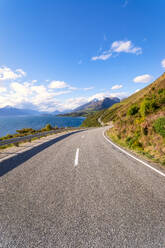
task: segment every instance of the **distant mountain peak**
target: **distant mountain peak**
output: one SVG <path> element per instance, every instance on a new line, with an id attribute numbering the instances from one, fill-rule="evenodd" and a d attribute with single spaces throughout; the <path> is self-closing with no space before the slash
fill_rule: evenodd
<path id="1" fill-rule="evenodd" d="M 9 105 L 5 105 L 7 106 L 3 107 L 3 109 L 13 109 L 13 107 Z"/>
<path id="2" fill-rule="evenodd" d="M 95 111 L 105 109 L 110 107 L 114 104 L 120 102 L 120 99 L 116 97 L 106 97 L 101 100 L 100 100 L 96 98 L 95 98 L 89 102 L 85 104 L 80 106 L 72 111 L 72 112 L 85 111 Z"/>
<path id="3" fill-rule="evenodd" d="M 98 102 L 100 100 L 98 98 L 94 98 L 91 102 Z"/>
<path id="4" fill-rule="evenodd" d="M 36 115 L 40 114 L 40 112 L 35 110 L 27 109 L 22 109 L 16 108 L 8 105 L 2 108 L 0 108 L 0 116 L 11 116 L 26 115 Z"/>

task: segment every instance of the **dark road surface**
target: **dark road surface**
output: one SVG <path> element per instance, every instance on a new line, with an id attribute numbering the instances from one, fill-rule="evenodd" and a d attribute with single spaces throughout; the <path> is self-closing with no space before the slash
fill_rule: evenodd
<path id="1" fill-rule="evenodd" d="M 38 247 L 45 248 L 65 247 L 100 248 L 104 247 L 125 248 L 165 248 L 165 178 L 137 161 L 124 154 L 107 142 L 103 135 L 104 128 L 99 128 L 80 132 L 70 135 L 66 135 L 57 142 L 53 141 L 46 145 L 24 153 L 7 161 L 2 162 L 0 166 L 0 247 L 5 248 L 34 248 Z"/>

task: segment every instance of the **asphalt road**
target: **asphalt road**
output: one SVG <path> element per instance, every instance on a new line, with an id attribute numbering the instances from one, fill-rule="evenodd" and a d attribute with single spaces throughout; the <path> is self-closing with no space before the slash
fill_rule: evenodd
<path id="1" fill-rule="evenodd" d="M 106 247 L 123 248 L 127 247 L 152 248 L 165 248 L 165 178 L 139 162 L 129 157 L 114 147 L 103 137 L 102 133 L 105 128 L 98 128 L 66 135 L 53 141 L 48 142 L 9 160 L 1 163 L 0 168 L 0 247 L 4 248 L 8 247 L 27 248 L 41 247 L 42 248 L 66 247 L 99 248 Z"/>

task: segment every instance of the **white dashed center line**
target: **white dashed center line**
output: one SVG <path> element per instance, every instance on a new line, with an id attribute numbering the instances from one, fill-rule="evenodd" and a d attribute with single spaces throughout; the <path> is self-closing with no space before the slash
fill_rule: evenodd
<path id="1" fill-rule="evenodd" d="M 78 164 L 79 152 L 79 148 L 77 148 L 75 158 L 75 162 L 74 166 L 76 167 Z"/>

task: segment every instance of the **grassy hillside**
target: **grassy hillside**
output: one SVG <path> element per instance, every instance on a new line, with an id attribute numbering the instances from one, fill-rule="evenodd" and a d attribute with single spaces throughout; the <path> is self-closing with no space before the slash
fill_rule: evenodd
<path id="1" fill-rule="evenodd" d="M 97 123 L 98 116 L 101 116 L 101 120 L 105 123 L 107 123 L 113 120 L 114 128 L 108 131 L 109 136 L 115 141 L 121 145 L 141 153 L 151 159 L 158 162 L 165 164 L 165 72 L 161 77 L 145 88 L 138 92 L 132 95 L 126 99 L 108 109 L 103 112 L 98 113 L 92 117 L 92 122 Z M 90 117 L 89 116 L 85 121 L 87 126 L 90 121 Z"/>
<path id="2" fill-rule="evenodd" d="M 104 113 L 104 110 L 100 111 L 99 111 L 88 115 L 87 117 L 83 122 L 81 126 L 84 127 L 99 127 L 101 126 L 99 122 L 98 123 L 98 119 L 101 115 L 102 114 Z"/>

